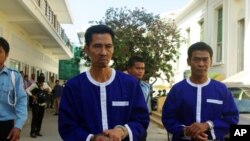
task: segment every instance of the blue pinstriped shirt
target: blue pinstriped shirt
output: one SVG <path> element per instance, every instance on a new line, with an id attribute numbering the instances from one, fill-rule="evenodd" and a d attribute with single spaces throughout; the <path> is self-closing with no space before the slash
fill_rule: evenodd
<path id="1" fill-rule="evenodd" d="M 140 81 L 140 85 L 144 96 L 145 100 L 146 101 L 149 112 L 151 112 L 151 103 L 150 100 L 151 102 L 150 93 L 150 85 L 147 83 L 143 81 Z"/>
<path id="2" fill-rule="evenodd" d="M 0 121 L 13 120 L 15 120 L 15 125 L 13 125 L 17 128 L 22 129 L 23 125 L 24 125 L 27 118 L 27 96 L 24 89 L 23 84 L 23 80 L 21 76 L 17 71 L 13 70 L 10 69 L 5 66 L 0 70 L 0 117 Z M 14 87 L 11 78 L 11 71 L 14 71 L 15 78 L 16 102 L 15 104 L 15 98 Z"/>

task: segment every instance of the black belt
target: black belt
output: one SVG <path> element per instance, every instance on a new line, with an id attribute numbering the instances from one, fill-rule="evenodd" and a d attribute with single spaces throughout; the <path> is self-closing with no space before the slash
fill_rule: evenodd
<path id="1" fill-rule="evenodd" d="M 1 124 L 13 123 L 15 121 L 13 120 L 7 120 L 5 121 L 0 121 L 0 125 Z"/>

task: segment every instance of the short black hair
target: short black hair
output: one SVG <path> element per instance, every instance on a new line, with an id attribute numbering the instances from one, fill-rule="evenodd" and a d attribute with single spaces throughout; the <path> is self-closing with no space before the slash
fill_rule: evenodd
<path id="1" fill-rule="evenodd" d="M 192 52 L 199 50 L 203 51 L 207 51 L 209 53 L 211 60 L 213 56 L 213 51 L 211 47 L 209 45 L 204 42 L 197 42 L 193 44 L 188 48 L 188 59 L 191 59 L 192 55 Z"/>
<path id="2" fill-rule="evenodd" d="M 38 76 L 37 81 L 39 83 L 43 83 L 45 81 L 45 77 L 43 76 Z"/>
<path id="3" fill-rule="evenodd" d="M 6 54 L 8 54 L 10 49 L 9 44 L 6 39 L 5 39 L 2 37 L 0 37 L 0 45 L 4 50 Z"/>
<path id="4" fill-rule="evenodd" d="M 127 67 L 133 67 L 134 66 L 136 62 L 140 62 L 144 63 L 145 62 L 143 58 L 140 56 L 134 56 L 130 57 L 130 59 L 128 61 Z"/>
<path id="5" fill-rule="evenodd" d="M 111 36 L 113 41 L 115 35 L 113 30 L 109 27 L 105 25 L 101 25 L 103 24 L 99 25 L 95 25 L 90 27 L 86 30 L 85 37 L 85 44 L 89 46 L 92 40 L 92 35 L 96 33 L 109 33 Z"/>

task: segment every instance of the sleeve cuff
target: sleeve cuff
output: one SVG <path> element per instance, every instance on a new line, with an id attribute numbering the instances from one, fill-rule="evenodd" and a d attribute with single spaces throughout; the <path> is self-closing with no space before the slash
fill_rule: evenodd
<path id="1" fill-rule="evenodd" d="M 209 120 L 205 122 L 209 125 L 209 130 L 212 130 L 214 127 L 214 125 L 212 121 Z"/>
<path id="2" fill-rule="evenodd" d="M 119 128 L 122 129 L 123 133 L 122 139 L 123 139 L 128 136 L 128 131 L 126 127 L 121 125 L 117 125 L 116 127 L 115 125 L 115 128 Z"/>

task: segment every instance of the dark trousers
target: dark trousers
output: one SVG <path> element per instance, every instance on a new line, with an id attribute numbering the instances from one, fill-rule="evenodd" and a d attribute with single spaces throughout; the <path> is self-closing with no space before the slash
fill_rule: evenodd
<path id="1" fill-rule="evenodd" d="M 53 104 L 54 102 L 52 94 L 47 94 L 46 97 L 46 102 L 47 108 L 53 108 Z"/>
<path id="2" fill-rule="evenodd" d="M 33 104 L 32 109 L 32 119 L 31 126 L 31 130 L 30 134 L 37 133 L 39 133 L 41 129 L 42 121 L 44 116 L 45 106 L 40 106 L 37 104 Z"/>
<path id="3" fill-rule="evenodd" d="M 14 126 L 14 120 L 10 120 L 6 121 L 0 121 L 0 141 L 11 141 L 8 139 L 7 138 L 10 132 Z"/>

